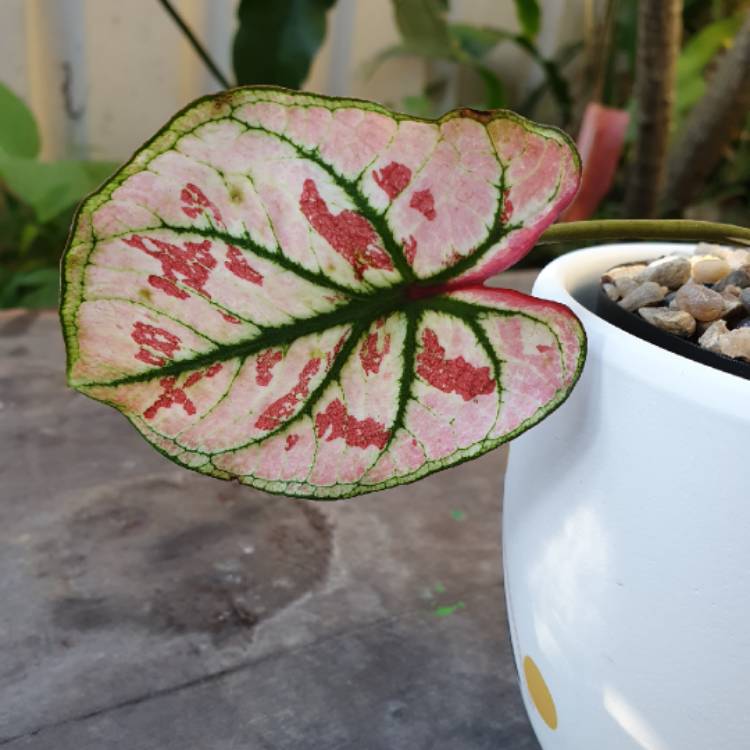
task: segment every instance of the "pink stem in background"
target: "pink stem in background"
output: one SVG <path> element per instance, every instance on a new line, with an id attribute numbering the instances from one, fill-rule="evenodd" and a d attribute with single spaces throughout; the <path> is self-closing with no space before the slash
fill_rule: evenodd
<path id="1" fill-rule="evenodd" d="M 581 187 L 571 206 L 563 214 L 560 221 L 575 221 L 585 219 L 593 215 L 610 188 L 622 153 L 630 113 L 624 110 L 607 107 L 595 102 L 590 102 L 586 107 L 577 144 L 581 156 L 583 168 Z"/>

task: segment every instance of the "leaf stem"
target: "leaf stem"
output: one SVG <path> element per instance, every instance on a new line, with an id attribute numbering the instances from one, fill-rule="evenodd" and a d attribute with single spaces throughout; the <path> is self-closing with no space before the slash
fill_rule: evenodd
<path id="1" fill-rule="evenodd" d="M 577 243 L 618 240 L 668 240 L 688 242 L 695 241 L 708 241 L 720 243 L 750 244 L 750 229 L 730 224 L 693 220 L 598 220 L 558 223 L 548 228 L 538 240 L 538 244 Z"/>
<path id="2" fill-rule="evenodd" d="M 224 89 L 229 89 L 232 85 L 224 75 L 182 17 L 169 0 L 159 0 L 160 3 L 178 27 L 198 55 L 216 79 Z"/>

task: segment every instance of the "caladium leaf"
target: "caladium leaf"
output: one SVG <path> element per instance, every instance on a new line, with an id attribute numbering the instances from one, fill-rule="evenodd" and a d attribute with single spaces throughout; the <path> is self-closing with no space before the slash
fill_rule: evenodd
<path id="1" fill-rule="evenodd" d="M 534 425 L 563 401 L 580 373 L 586 344 L 580 324 L 567 308 L 510 291 L 482 287 L 481 281 L 519 260 L 576 193 L 580 168 L 574 147 L 565 135 L 507 112 L 455 111 L 434 122 L 412 119 L 369 103 L 260 87 L 239 89 L 197 101 L 177 116 L 79 210 L 64 261 L 62 311 L 71 386 L 122 411 L 150 442 L 179 464 L 213 476 L 238 480 L 271 492 L 319 498 L 346 497 L 404 483 L 481 454 Z"/>

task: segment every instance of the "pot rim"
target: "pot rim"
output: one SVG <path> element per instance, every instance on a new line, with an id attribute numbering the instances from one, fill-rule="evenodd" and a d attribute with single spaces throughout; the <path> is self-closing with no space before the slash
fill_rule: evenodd
<path id="1" fill-rule="evenodd" d="M 629 373 L 633 377 L 658 390 L 691 401 L 698 401 L 745 421 L 750 421 L 750 381 L 687 358 L 646 341 L 606 321 L 577 299 L 586 287 L 592 289 L 602 274 L 615 265 L 653 259 L 666 254 L 691 255 L 697 244 L 650 242 L 600 244 L 599 245 L 570 252 L 554 260 L 542 270 L 534 285 L 533 294 L 539 297 L 552 299 L 568 306 L 581 320 L 590 342 L 589 359 L 597 358 L 608 365 Z"/>

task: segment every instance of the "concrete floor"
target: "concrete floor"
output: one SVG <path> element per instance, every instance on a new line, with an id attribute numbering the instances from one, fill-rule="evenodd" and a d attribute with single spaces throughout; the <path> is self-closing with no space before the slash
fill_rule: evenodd
<path id="1" fill-rule="evenodd" d="M 149 447 L 118 413 L 65 388 L 63 347 L 54 313 L 0 313 L 0 745 L 10 749 L 249 750 L 530 750 L 539 748 L 524 712 L 507 634 L 499 546 L 501 484 L 506 453 L 502 450 L 409 486 L 338 503 L 314 503 L 275 497 L 180 470 Z M 528 288 L 526 274 L 516 284 Z"/>

